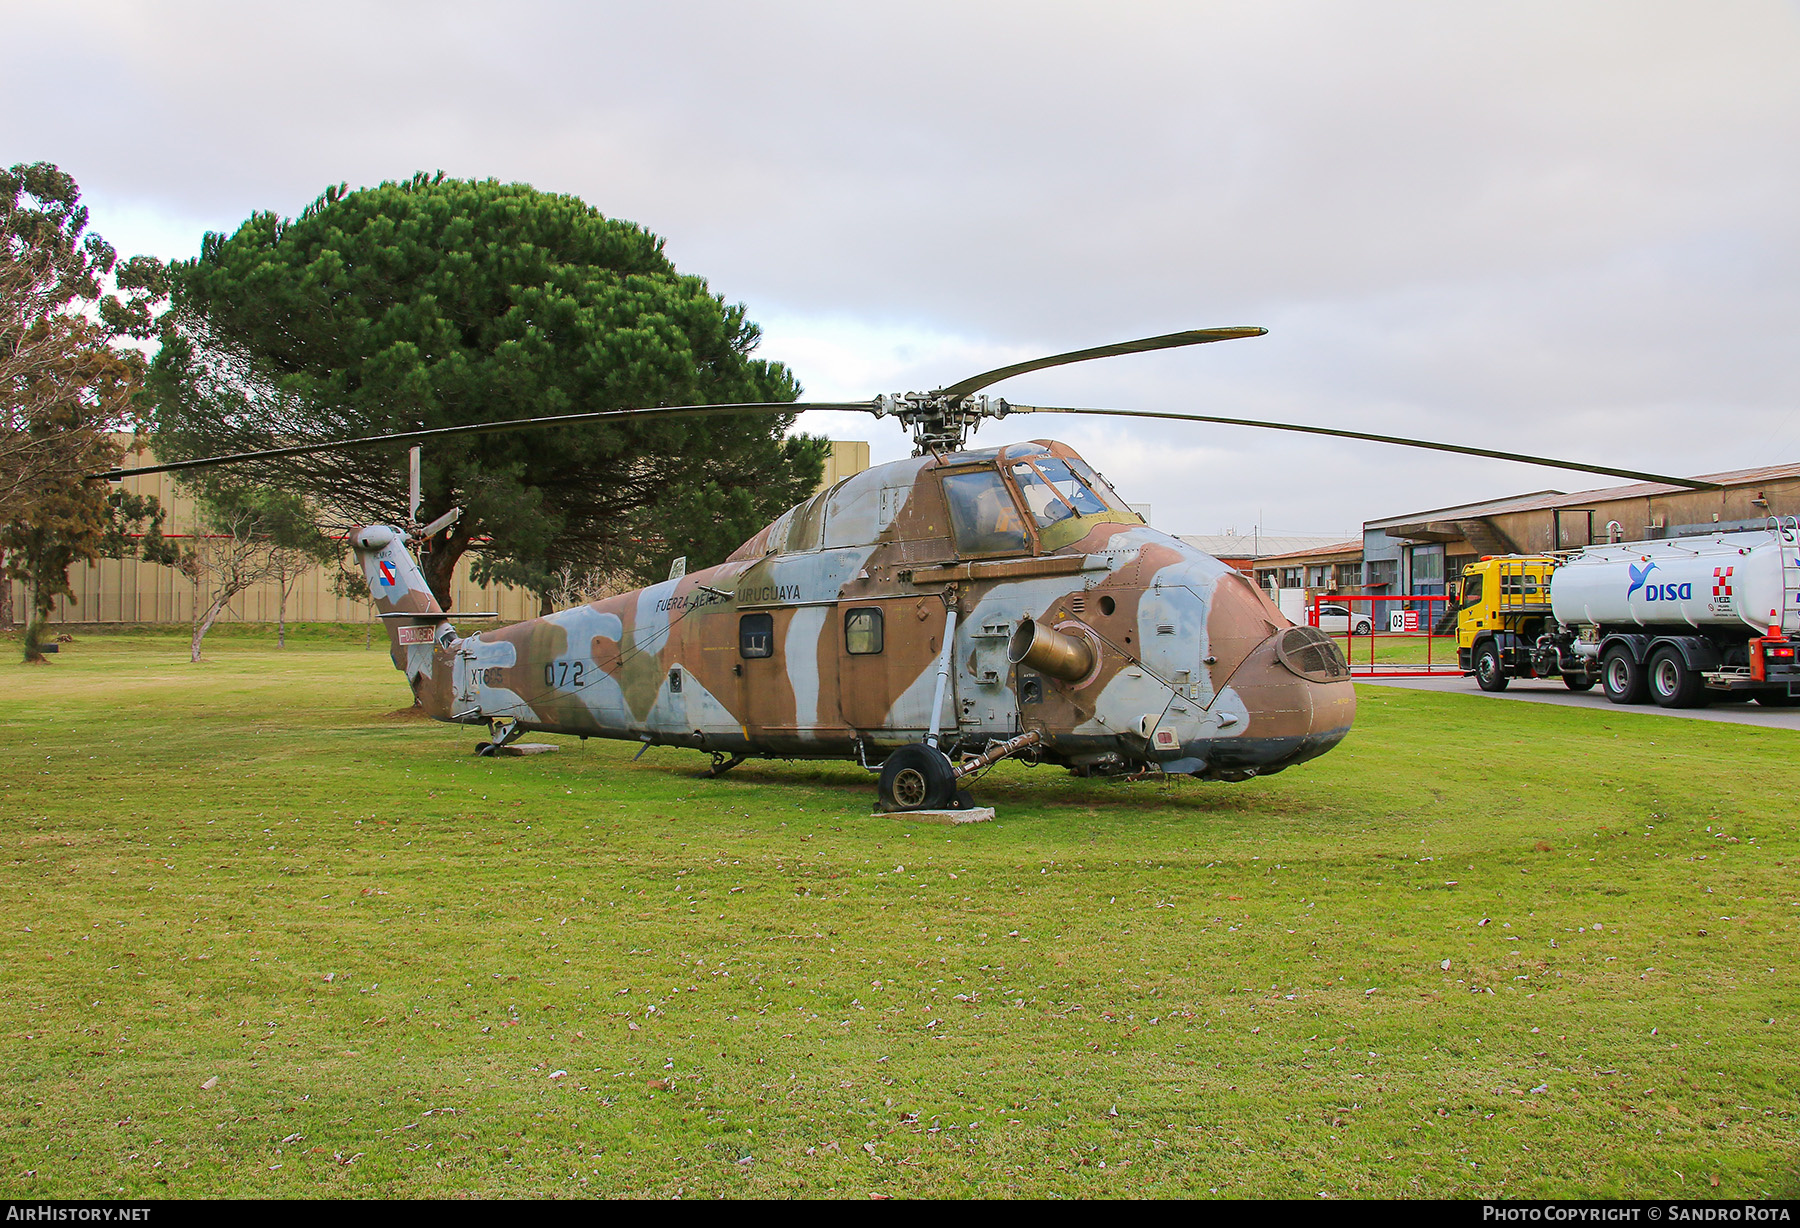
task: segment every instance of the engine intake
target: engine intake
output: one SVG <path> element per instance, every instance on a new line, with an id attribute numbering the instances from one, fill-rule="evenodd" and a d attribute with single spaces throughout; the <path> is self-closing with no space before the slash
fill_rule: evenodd
<path id="1" fill-rule="evenodd" d="M 1090 644 L 1039 623 L 1028 617 L 1021 622 L 1009 641 L 1008 660 L 1015 665 L 1023 665 L 1064 681 L 1079 682 L 1093 673 L 1097 657 Z"/>

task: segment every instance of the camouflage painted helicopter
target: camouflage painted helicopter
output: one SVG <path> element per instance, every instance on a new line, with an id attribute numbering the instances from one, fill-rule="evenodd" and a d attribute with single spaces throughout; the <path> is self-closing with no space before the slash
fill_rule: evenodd
<path id="1" fill-rule="evenodd" d="M 965 781 L 1007 756 L 1062 765 L 1083 774 L 1170 773 L 1231 782 L 1274 773 L 1323 754 L 1348 734 L 1356 706 L 1348 666 L 1334 642 L 1315 628 L 1292 625 L 1242 573 L 1142 522 L 1101 475 L 1067 446 L 1050 440 L 965 451 L 966 437 L 982 420 L 1026 412 L 1100 414 L 1248 425 L 1401 444 L 1695 486 L 1683 479 L 1345 430 L 1195 415 L 1011 404 L 975 394 L 1006 377 L 1075 361 L 1260 335 L 1262 328 L 1222 328 L 1179 333 L 1053 356 L 984 373 L 942 389 L 855 402 L 652 407 L 457 427 L 116 471 L 110 477 L 320 451 L 615 418 L 835 409 L 895 417 L 913 432 L 916 454 L 848 477 L 784 513 L 720 564 L 688 575 L 680 561 L 665 582 L 478 635 L 460 636 L 429 590 L 409 546 L 443 529 L 450 516 L 420 530 L 369 524 L 349 536 L 390 637 L 392 657 L 426 712 L 440 720 L 488 727 L 487 754 L 529 732 L 612 738 L 710 751 L 714 776 L 752 757 L 853 759 L 878 774 L 881 805 L 901 812 L 968 805 Z"/>

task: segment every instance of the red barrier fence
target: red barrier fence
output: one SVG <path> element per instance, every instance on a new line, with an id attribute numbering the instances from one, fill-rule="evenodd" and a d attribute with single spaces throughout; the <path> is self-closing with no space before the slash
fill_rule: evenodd
<path id="1" fill-rule="evenodd" d="M 1374 595 L 1350 595 L 1342 596 L 1314 596 L 1307 612 L 1308 623 L 1336 637 L 1342 635 L 1344 654 L 1355 678 L 1459 676 L 1464 672 L 1458 664 L 1454 644 L 1447 649 L 1434 643 L 1432 630 L 1451 608 L 1451 597 L 1439 595 L 1382 596 Z M 1423 646 L 1423 661 L 1400 659 L 1419 655 L 1406 649 L 1415 645 Z"/>

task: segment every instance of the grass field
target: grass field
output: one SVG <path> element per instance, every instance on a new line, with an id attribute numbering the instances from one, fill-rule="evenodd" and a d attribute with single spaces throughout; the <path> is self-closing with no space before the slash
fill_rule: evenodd
<path id="1" fill-rule="evenodd" d="M 209 639 L 209 662 L 189 666 L 180 635 L 82 635 L 46 667 L 0 666 L 0 879 L 8 905 L 0 977 L 0 1187 L 8 1197 L 389 1195 L 1798 1196 L 1796 735 L 1785 731 L 1363 687 L 1356 731 L 1325 759 L 1264 781 L 1125 785 L 1003 764 L 977 788 L 998 821 L 951 829 L 870 816 L 871 780 L 855 765 L 748 764 L 720 781 L 697 779 L 701 754 L 593 743 L 522 760 L 472 758 L 477 733 L 393 715 L 406 686 L 357 632 L 302 634 L 285 652 L 249 631 Z"/>
<path id="2" fill-rule="evenodd" d="M 1354 666 L 1366 666 L 1372 664 L 1421 665 L 1429 663 L 1444 667 L 1456 667 L 1458 660 L 1456 636 L 1391 635 L 1384 634 L 1371 637 L 1354 637 L 1334 636 L 1334 640 Z"/>

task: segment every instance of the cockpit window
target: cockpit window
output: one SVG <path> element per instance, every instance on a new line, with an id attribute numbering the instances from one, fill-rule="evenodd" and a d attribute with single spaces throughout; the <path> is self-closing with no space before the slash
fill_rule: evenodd
<path id="1" fill-rule="evenodd" d="M 1074 507 L 1077 514 L 1086 515 L 1096 514 L 1107 510 L 1106 506 L 1071 469 L 1070 465 L 1063 460 L 1053 456 L 1036 457 L 1032 462 L 1067 503 Z"/>
<path id="2" fill-rule="evenodd" d="M 998 471 L 986 469 L 946 475 L 943 480 L 943 488 L 949 505 L 959 554 L 1025 553 L 1029 548 L 1024 525 Z"/>
<path id="3" fill-rule="evenodd" d="M 1012 475 L 1040 528 L 1048 526 L 1075 514 L 1070 502 L 1051 486 L 1039 472 L 1029 464 L 1022 461 L 1012 465 Z"/>
<path id="4" fill-rule="evenodd" d="M 1078 458 L 1072 458 L 1067 462 L 1069 467 L 1106 506 L 1113 511 L 1128 512 L 1129 508 L 1105 480 L 1095 473 L 1085 462 Z"/>
<path id="5" fill-rule="evenodd" d="M 1011 471 L 1041 530 L 1075 515 L 1092 515 L 1106 511 L 1107 507 L 1071 469 L 1063 460 L 1052 456 L 1040 455 L 1029 461 L 1022 460 L 1013 464 Z"/>

